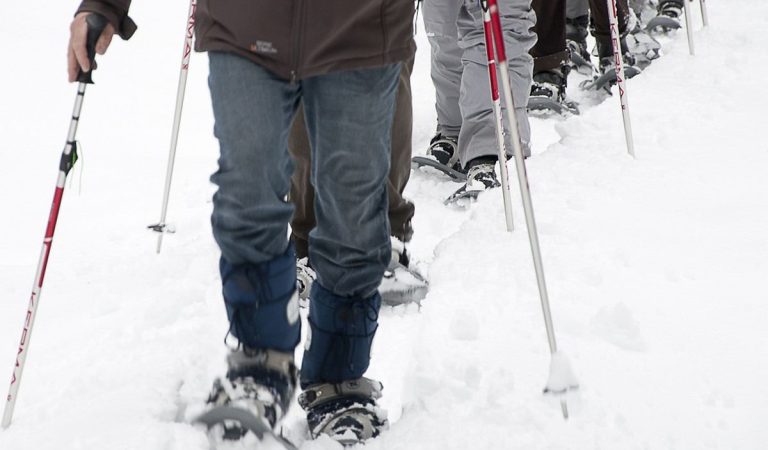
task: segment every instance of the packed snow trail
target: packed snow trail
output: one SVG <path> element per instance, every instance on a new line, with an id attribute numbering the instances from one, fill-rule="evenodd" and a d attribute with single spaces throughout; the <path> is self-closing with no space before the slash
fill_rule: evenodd
<path id="1" fill-rule="evenodd" d="M 570 357 L 582 385 L 578 397 L 571 400 L 571 420 L 562 421 L 558 403 L 540 394 L 548 372 L 549 355 L 518 191 L 513 189 L 516 233 L 506 233 L 500 192 L 486 193 L 466 211 L 441 204 L 457 184 L 420 171 L 414 172 L 406 194 L 417 204 L 414 239 L 409 248 L 416 265 L 430 276 L 430 292 L 422 305 L 383 309 L 370 375 L 384 382 L 383 406 L 389 410 L 391 428 L 366 449 L 754 449 L 766 447 L 768 380 L 768 289 L 764 280 L 768 270 L 768 152 L 763 125 L 768 89 L 762 35 L 768 4 L 736 0 L 709 3 L 710 27 L 702 30 L 697 7 L 693 7 L 697 56 L 689 57 L 684 29 L 662 39 L 664 55 L 628 85 L 637 159 L 627 157 L 617 98 L 601 99 L 578 90 L 578 79 L 572 76 L 568 94 L 581 103 L 582 115 L 566 119 L 533 119 L 533 156 L 527 163 L 559 345 Z M 225 372 L 223 337 L 227 328 L 217 271 L 218 252 L 209 232 L 211 185 L 206 181 L 217 161 L 203 55 L 193 55 L 168 218 L 178 232 L 165 238 L 162 255 L 154 254 L 155 236 L 144 228 L 155 220 L 161 197 L 187 2 L 175 0 L 161 4 L 134 2 L 133 15 L 141 28 L 128 44 L 114 40 L 87 95 L 78 132 L 84 158 L 69 178 L 14 423 L 0 434 L 0 449 L 206 449 L 206 435 L 185 422 L 201 407 L 213 378 Z M 74 3 L 9 6 L 0 17 L 7 67 L 0 79 L 7 88 L 0 112 L 5 148 L 0 180 L 0 378 L 10 377 L 75 90 L 65 82 L 65 46 Z M 414 84 L 414 154 L 423 152 L 434 130 L 433 90 L 428 73 L 428 44 L 420 25 Z M 285 435 L 302 442 L 307 429 L 297 406 L 286 420 Z M 337 449 L 335 444 L 325 439 L 303 443 L 302 449 Z"/>

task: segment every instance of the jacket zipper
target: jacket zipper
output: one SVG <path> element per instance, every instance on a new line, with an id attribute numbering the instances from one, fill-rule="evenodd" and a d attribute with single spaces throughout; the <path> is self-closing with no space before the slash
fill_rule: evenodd
<path id="1" fill-rule="evenodd" d="M 290 80 L 291 84 L 295 84 L 299 75 L 299 66 L 301 50 L 301 46 L 303 38 L 304 20 L 304 0 L 296 0 L 297 2 L 296 6 L 295 27 L 294 51 L 293 56 L 294 56 L 293 67 L 290 73 Z"/>

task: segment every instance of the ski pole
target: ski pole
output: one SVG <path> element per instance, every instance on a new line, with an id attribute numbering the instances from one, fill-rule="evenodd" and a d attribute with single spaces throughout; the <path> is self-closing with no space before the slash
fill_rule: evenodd
<path id="1" fill-rule="evenodd" d="M 629 155 L 635 158 L 632 128 L 629 110 L 628 97 L 621 45 L 618 20 L 618 8 L 616 0 L 607 0 L 609 13 L 609 26 L 611 35 L 613 50 L 614 64 L 616 73 L 617 83 L 625 133 L 626 144 Z"/>
<path id="2" fill-rule="evenodd" d="M 481 0 L 482 9 L 490 14 L 492 35 L 495 45 L 495 52 L 501 77 L 504 94 L 505 105 L 507 112 L 506 118 L 511 137 L 519 186 L 521 193 L 525 217 L 540 297 L 549 346 L 552 358 L 550 366 L 550 378 L 545 392 L 563 393 L 569 388 L 575 387 L 577 383 L 560 383 L 564 378 L 558 374 L 553 374 L 555 368 L 559 370 L 566 366 L 564 356 L 558 352 L 554 328 L 552 320 L 537 231 L 530 193 L 521 141 L 516 118 L 514 102 L 512 95 L 510 78 L 497 2 L 496 0 Z M 568 418 L 567 400 L 562 396 L 560 400 L 563 417 Z M 553 386 L 549 383 L 556 379 L 558 386 Z"/>
<path id="3" fill-rule="evenodd" d="M 700 6 L 703 24 L 704 28 L 709 26 L 708 15 L 706 5 L 706 0 L 700 0 Z"/>
<path id="4" fill-rule="evenodd" d="M 496 123 L 496 133 L 498 149 L 498 154 L 501 177 L 503 198 L 507 231 L 514 232 L 514 226 L 511 201 L 508 172 L 506 161 L 507 161 L 503 131 L 503 125 L 497 75 L 496 62 L 494 57 L 493 42 L 493 33 L 491 27 L 491 16 L 486 7 L 483 10 L 484 31 L 492 102 Z"/>
<path id="5" fill-rule="evenodd" d="M 695 56 L 695 50 L 693 37 L 692 22 L 690 14 L 690 8 L 687 0 L 683 0 L 686 29 L 688 44 L 689 48 L 689 52 L 691 56 Z"/>
<path id="6" fill-rule="evenodd" d="M 2 422 L 2 428 L 6 428 L 10 425 L 27 356 L 35 319 L 40 300 L 41 292 L 63 195 L 66 179 L 68 174 L 78 159 L 77 151 L 76 134 L 81 109 L 87 84 L 93 84 L 91 71 L 84 73 L 80 71 L 78 75 L 77 93 L 65 146 L 60 159 L 59 170 L 52 204 L 35 277 L 22 332 L 9 390 L 6 399 Z M 107 24 L 107 19 L 98 14 L 92 13 L 86 19 L 88 27 L 87 36 L 87 50 L 92 69 L 95 69 L 94 59 L 96 42 Z"/>
<path id="7" fill-rule="evenodd" d="M 146 227 L 158 233 L 158 238 L 156 252 L 160 254 L 163 236 L 167 232 L 173 232 L 167 228 L 166 219 L 171 185 L 174 167 L 176 150 L 179 131 L 189 65 L 192 48 L 197 0 L 190 0 L 188 16 L 185 32 L 181 66 L 180 70 L 173 124 L 164 191 L 160 219 L 159 223 Z"/>

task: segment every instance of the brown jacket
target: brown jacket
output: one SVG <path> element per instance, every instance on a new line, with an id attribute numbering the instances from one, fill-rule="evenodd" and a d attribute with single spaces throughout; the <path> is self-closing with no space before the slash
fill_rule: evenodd
<path id="1" fill-rule="evenodd" d="M 196 51 L 218 50 L 237 53 L 266 68 L 282 78 L 294 80 L 336 71 L 380 66 L 405 60 L 413 55 L 415 47 L 412 37 L 414 0 L 199 0 L 196 12 Z M 127 15 L 131 0 L 83 0 L 77 12 L 89 11 L 101 13 L 111 22 L 123 39 L 128 39 L 137 27 Z"/>

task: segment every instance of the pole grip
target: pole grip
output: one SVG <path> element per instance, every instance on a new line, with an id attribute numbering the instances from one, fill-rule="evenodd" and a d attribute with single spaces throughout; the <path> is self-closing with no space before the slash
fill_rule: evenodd
<path id="1" fill-rule="evenodd" d="M 84 72 L 79 68 L 77 81 L 82 83 L 93 84 L 92 75 L 93 70 L 96 68 L 95 59 L 96 50 L 95 48 L 98 40 L 108 23 L 107 19 L 103 15 L 96 13 L 91 13 L 86 17 L 87 29 L 86 48 L 91 68 L 88 72 Z"/>

